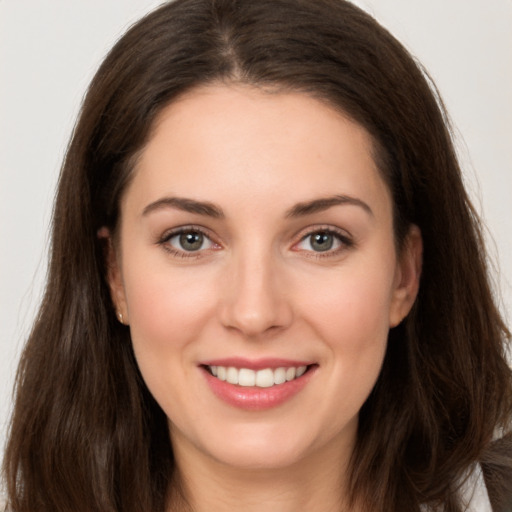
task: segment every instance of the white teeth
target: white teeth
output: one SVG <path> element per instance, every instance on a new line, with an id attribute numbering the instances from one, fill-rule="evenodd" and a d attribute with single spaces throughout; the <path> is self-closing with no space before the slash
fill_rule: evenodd
<path id="1" fill-rule="evenodd" d="M 233 367 L 228 367 L 226 373 L 226 381 L 230 383 L 231 384 L 238 384 L 239 379 L 238 377 L 238 373 L 239 373 L 237 369 Z"/>
<path id="2" fill-rule="evenodd" d="M 274 375 L 272 369 L 264 369 L 256 372 L 256 386 L 265 388 L 270 387 L 274 385 Z"/>
<path id="3" fill-rule="evenodd" d="M 274 383 L 277 384 L 281 384 L 285 382 L 286 382 L 286 369 L 284 368 L 279 368 L 274 371 Z"/>
<path id="4" fill-rule="evenodd" d="M 297 378 L 301 376 L 306 372 L 307 368 L 307 366 L 300 366 L 302 367 L 298 367 L 296 371 L 296 378 Z"/>
<path id="5" fill-rule="evenodd" d="M 239 370 L 239 385 L 242 386 L 251 387 L 249 386 L 254 386 L 256 382 L 256 374 L 254 370 L 248 369 L 243 368 Z"/>
<path id="6" fill-rule="evenodd" d="M 291 367 L 286 370 L 286 380 L 289 381 L 293 380 L 295 378 L 296 374 L 296 369 L 293 367 Z"/>
<path id="7" fill-rule="evenodd" d="M 219 380 L 226 381 L 231 384 L 247 387 L 255 387 L 266 388 L 275 385 L 283 384 L 284 382 L 293 380 L 302 376 L 307 371 L 307 366 L 293 367 L 282 367 L 275 369 L 268 368 L 256 371 L 251 369 L 243 368 L 239 369 L 234 367 L 209 366 L 212 375 L 216 376 Z"/>

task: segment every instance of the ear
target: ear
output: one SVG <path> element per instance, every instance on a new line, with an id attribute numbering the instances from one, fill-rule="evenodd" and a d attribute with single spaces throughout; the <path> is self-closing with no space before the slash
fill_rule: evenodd
<path id="1" fill-rule="evenodd" d="M 109 229 L 104 226 L 98 230 L 97 235 L 99 239 L 103 241 L 104 247 L 104 254 L 107 273 L 106 277 L 110 290 L 111 297 L 116 313 L 118 321 L 123 324 L 128 325 L 129 320 L 127 304 L 118 252 L 115 247 L 114 241 Z"/>
<path id="2" fill-rule="evenodd" d="M 422 265 L 423 245 L 421 232 L 417 225 L 411 225 L 405 239 L 402 251 L 398 256 L 393 294 L 390 310 L 390 327 L 394 327 L 400 323 L 409 313 L 414 303 L 418 293 L 420 281 Z"/>

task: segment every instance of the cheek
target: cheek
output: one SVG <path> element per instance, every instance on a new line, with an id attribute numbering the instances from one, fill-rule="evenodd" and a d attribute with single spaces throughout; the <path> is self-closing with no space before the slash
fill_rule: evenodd
<path id="1" fill-rule="evenodd" d="M 186 273 L 170 271 L 164 264 L 161 269 L 156 265 L 142 266 L 126 265 L 130 270 L 125 273 L 125 288 L 133 350 L 142 376 L 148 388 L 165 412 L 189 410 L 184 397 L 194 390 L 189 378 L 195 367 L 189 363 L 194 357 L 194 345 L 212 314 L 207 310 L 213 306 L 212 293 L 214 287 L 204 283 L 204 277 L 196 274 L 193 279 Z"/>
<path id="2" fill-rule="evenodd" d="M 166 352 L 173 352 L 195 338 L 203 322 L 203 318 L 209 315 L 209 311 L 214 303 L 213 297 L 214 289 L 213 283 L 198 271 L 191 275 L 186 272 L 173 272 L 163 264 L 161 270 L 157 266 L 137 266 L 127 263 L 126 269 L 135 269 L 125 273 L 125 288 L 132 339 L 136 352 L 139 348 L 149 352 L 155 352 L 155 356 L 159 357 Z"/>
<path id="3" fill-rule="evenodd" d="M 315 292 L 306 294 L 308 304 L 304 311 L 310 311 L 309 318 L 316 318 L 315 323 L 318 328 L 330 333 L 329 339 L 340 337 L 349 341 L 355 348 L 386 336 L 389 329 L 389 314 L 392 298 L 392 272 L 388 274 L 378 270 L 369 269 L 362 272 L 343 272 L 335 279 L 331 279 L 323 286 L 317 286 Z"/>
<path id="4" fill-rule="evenodd" d="M 322 403 L 313 405 L 319 410 L 318 417 L 329 418 L 327 425 L 322 427 L 325 436 L 334 437 L 352 421 L 356 421 L 358 413 L 371 392 L 380 373 L 386 350 L 389 327 L 389 314 L 393 285 L 393 271 L 382 267 L 351 266 L 350 271 L 347 267 L 324 278 L 317 275 L 316 285 L 311 281 L 302 289 L 302 317 L 308 326 L 314 328 L 314 338 L 323 345 L 319 362 L 326 379 L 323 383 L 324 394 Z"/>
<path id="5" fill-rule="evenodd" d="M 341 270 L 336 277 L 314 288 L 315 293 L 304 294 L 304 310 L 310 325 L 314 326 L 318 338 L 322 340 L 327 349 L 324 365 L 330 368 L 333 387 L 337 389 L 343 389 L 343 399 L 346 406 L 356 413 L 369 394 L 378 377 L 386 351 L 389 328 L 389 316 L 393 287 L 393 267 L 373 266 L 357 266 Z"/>

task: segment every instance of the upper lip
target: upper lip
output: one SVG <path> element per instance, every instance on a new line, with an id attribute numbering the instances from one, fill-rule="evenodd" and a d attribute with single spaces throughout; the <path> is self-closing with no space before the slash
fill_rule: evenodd
<path id="1" fill-rule="evenodd" d="M 230 357 L 226 358 L 214 359 L 200 362 L 200 366 L 219 366 L 226 367 L 245 368 L 255 370 L 259 370 L 268 368 L 293 367 L 308 366 L 315 363 L 311 361 L 286 359 L 282 358 L 270 358 L 250 359 L 238 357 Z"/>

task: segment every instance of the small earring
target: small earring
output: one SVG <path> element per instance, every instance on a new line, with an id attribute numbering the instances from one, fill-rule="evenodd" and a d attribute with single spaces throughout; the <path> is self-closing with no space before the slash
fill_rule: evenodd
<path id="1" fill-rule="evenodd" d="M 123 324 L 124 324 L 123 320 L 123 316 L 121 312 L 118 312 L 117 315 L 120 323 Z"/>

